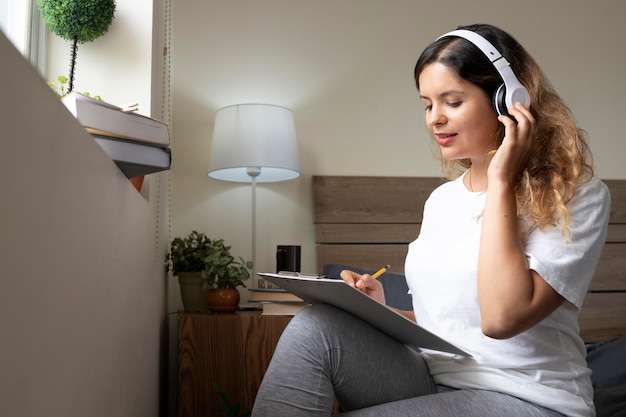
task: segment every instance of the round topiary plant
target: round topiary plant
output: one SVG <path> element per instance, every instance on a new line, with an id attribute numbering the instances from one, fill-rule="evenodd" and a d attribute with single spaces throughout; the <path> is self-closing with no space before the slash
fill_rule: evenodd
<path id="1" fill-rule="evenodd" d="M 72 42 L 71 48 L 70 71 L 68 93 L 73 90 L 77 51 L 77 44 L 90 42 L 100 37 L 106 33 L 114 17 L 116 5 L 114 0 L 37 0 L 37 5 L 43 20 L 47 27 L 55 34 L 64 39 Z"/>

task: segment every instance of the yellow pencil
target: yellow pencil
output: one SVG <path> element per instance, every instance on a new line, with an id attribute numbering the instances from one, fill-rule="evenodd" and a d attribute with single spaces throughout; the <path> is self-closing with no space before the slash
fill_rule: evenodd
<path id="1" fill-rule="evenodd" d="M 387 266 L 383 267 L 377 271 L 372 275 L 372 278 L 376 279 L 386 272 L 388 272 L 386 271 L 392 267 L 389 265 L 385 265 Z"/>

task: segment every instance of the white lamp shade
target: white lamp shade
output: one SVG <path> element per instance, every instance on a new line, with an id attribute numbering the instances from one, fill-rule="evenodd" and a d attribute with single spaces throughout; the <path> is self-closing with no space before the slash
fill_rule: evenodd
<path id="1" fill-rule="evenodd" d="M 290 110 L 279 106 L 263 104 L 241 104 L 221 108 L 216 114 L 208 173 L 209 177 L 224 181 L 249 182 L 253 179 L 248 170 L 257 171 L 256 182 L 273 182 L 290 180 L 299 177 L 300 170 L 295 127 L 293 115 Z"/>

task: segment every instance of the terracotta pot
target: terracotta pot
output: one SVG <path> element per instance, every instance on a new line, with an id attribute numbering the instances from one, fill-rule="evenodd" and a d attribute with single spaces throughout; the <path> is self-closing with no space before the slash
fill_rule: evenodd
<path id="1" fill-rule="evenodd" d="M 240 294 L 236 288 L 225 288 L 221 289 L 209 289 L 206 294 L 206 299 L 209 311 L 216 313 L 233 313 L 239 309 Z"/>
<path id="2" fill-rule="evenodd" d="M 145 177 L 144 176 L 140 176 L 140 177 L 131 178 L 130 180 L 131 184 L 135 187 L 138 192 L 141 192 L 141 190 L 144 180 Z"/>

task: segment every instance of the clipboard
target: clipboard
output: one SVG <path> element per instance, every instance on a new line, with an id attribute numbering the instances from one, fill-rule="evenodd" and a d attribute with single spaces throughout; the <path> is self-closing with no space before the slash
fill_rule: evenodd
<path id="1" fill-rule="evenodd" d="M 322 278 L 308 275 L 304 276 L 293 274 L 258 273 L 258 275 L 278 286 L 312 304 L 328 304 L 342 309 L 363 320 L 382 332 L 409 346 L 434 350 L 470 357 L 472 356 L 434 334 L 421 327 L 412 321 L 371 297 L 347 284 L 342 280 Z"/>

